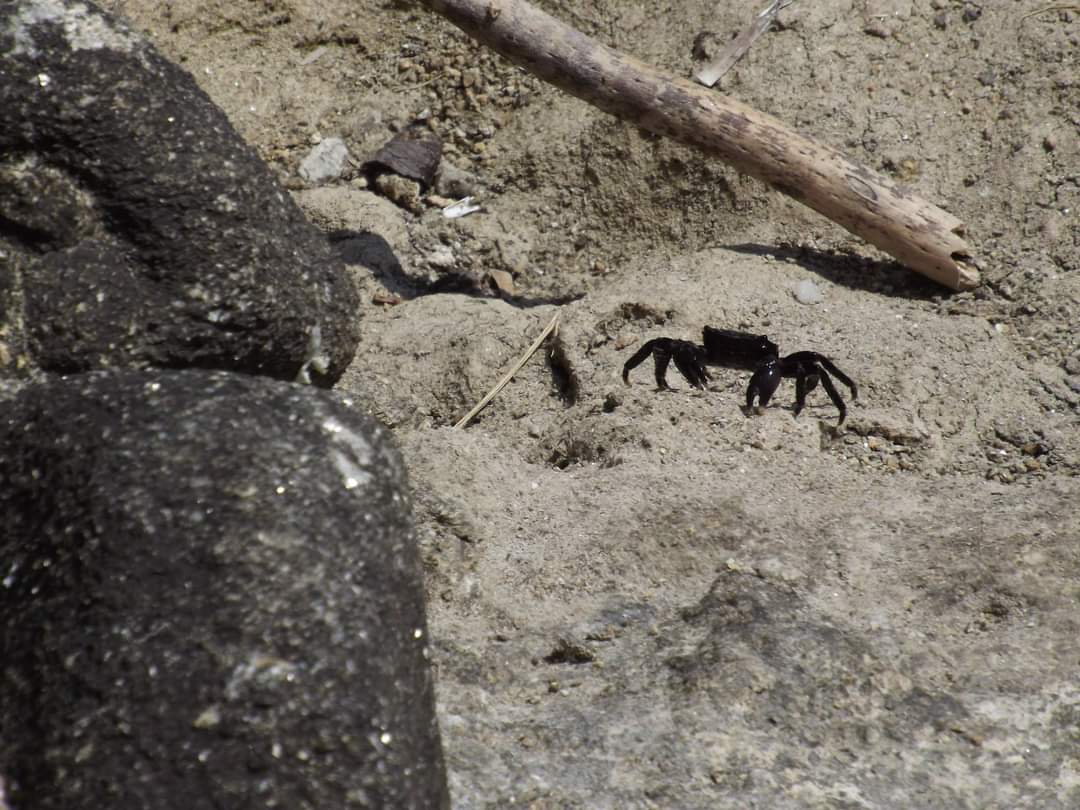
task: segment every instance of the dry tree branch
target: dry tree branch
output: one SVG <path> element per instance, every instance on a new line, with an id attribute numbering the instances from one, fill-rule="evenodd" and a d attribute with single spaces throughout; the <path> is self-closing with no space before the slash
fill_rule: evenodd
<path id="1" fill-rule="evenodd" d="M 963 237 L 964 224 L 956 217 L 915 196 L 879 174 L 848 159 L 837 150 L 797 134 L 776 119 L 686 80 L 663 72 L 597 42 L 520 0 L 421 0 L 429 7 L 481 42 L 550 83 L 614 115 L 651 131 L 705 149 L 740 171 L 757 178 L 810 207 L 893 256 L 903 264 L 953 289 L 967 289 L 979 284 L 979 275 Z"/>

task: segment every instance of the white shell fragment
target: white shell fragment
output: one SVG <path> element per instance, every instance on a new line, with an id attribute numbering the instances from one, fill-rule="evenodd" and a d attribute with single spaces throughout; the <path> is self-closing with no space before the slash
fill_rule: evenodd
<path id="1" fill-rule="evenodd" d="M 442 209 L 443 216 L 447 218 L 459 218 L 482 210 L 481 206 L 474 204 L 472 196 L 468 196 Z"/>

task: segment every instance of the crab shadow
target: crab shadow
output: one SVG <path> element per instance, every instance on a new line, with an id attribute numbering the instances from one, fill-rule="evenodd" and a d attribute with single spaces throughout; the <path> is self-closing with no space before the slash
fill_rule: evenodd
<path id="1" fill-rule="evenodd" d="M 831 250 L 824 250 L 802 245 L 766 245 L 755 243 L 742 243 L 722 246 L 727 250 L 748 255 L 765 256 L 784 261 L 792 261 L 801 267 L 835 284 L 884 296 L 914 300 L 936 300 L 950 294 L 946 288 L 892 260 L 882 260 Z"/>

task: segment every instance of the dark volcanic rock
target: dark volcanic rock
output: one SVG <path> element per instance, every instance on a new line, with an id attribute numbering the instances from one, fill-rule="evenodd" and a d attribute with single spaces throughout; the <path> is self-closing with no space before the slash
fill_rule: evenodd
<path id="1" fill-rule="evenodd" d="M 5 406 L 0 435 L 0 775 L 19 810 L 99 808 L 437 808 L 448 804 L 428 663 L 422 584 L 402 463 L 385 430 L 335 394 L 227 372 L 112 370 L 28 385 Z"/>
<path id="2" fill-rule="evenodd" d="M 356 347 L 358 296 L 343 266 L 264 165 L 186 72 L 165 60 L 152 47 L 90 3 L 22 0 L 0 5 L 0 50 L 4 55 L 0 93 L 0 284 L 20 290 L 26 325 L 0 339 L 10 356 L 25 353 L 41 368 L 69 373 L 117 365 L 223 368 L 290 379 L 309 367 L 318 381 L 332 382 L 348 364 Z M 12 370 L 10 358 L 0 372 Z"/>

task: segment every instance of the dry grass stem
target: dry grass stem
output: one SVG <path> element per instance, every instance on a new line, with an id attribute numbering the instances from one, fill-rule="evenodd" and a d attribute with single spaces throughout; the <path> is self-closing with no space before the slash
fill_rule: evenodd
<path id="1" fill-rule="evenodd" d="M 559 313 L 556 314 L 541 333 L 506 375 L 463 417 L 453 427 L 462 428 L 468 424 L 510 381 L 521 369 L 538 349 L 549 335 L 557 331 Z"/>

